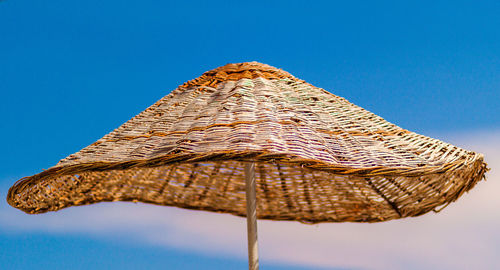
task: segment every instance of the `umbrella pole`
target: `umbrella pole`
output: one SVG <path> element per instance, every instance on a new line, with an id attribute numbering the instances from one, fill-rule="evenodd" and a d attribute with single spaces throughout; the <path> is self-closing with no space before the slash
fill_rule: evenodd
<path id="1" fill-rule="evenodd" d="M 247 221 L 248 250 L 249 266 L 249 270 L 259 270 L 258 257 L 257 229 L 256 206 L 256 192 L 255 169 L 255 162 L 250 162 L 245 164 L 245 170 L 246 192 Z"/>

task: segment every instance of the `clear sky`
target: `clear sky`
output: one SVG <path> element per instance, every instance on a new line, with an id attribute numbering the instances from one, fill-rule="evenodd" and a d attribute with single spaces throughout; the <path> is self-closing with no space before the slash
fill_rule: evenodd
<path id="1" fill-rule="evenodd" d="M 0 159 L 0 265 L 12 269 L 154 269 L 169 265 L 164 269 L 242 269 L 247 266 L 244 251 L 232 253 L 230 243 L 205 241 L 204 247 L 196 248 L 196 239 L 185 245 L 177 241 L 142 241 L 132 230 L 131 220 L 122 216 L 124 223 L 111 223 L 122 233 L 115 233 L 105 225 L 84 227 L 58 217 L 74 218 L 76 214 L 88 215 L 92 210 L 69 209 L 53 214 L 29 217 L 7 205 L 5 198 L 8 188 L 19 178 L 37 173 L 52 166 L 59 160 L 92 143 L 161 98 L 182 83 L 199 76 L 203 72 L 231 62 L 259 61 L 285 70 L 297 77 L 349 100 L 409 130 L 447 140 L 466 135 L 471 140 L 479 140 L 470 134 L 490 134 L 500 128 L 500 1 L 342 1 L 137 1 L 2 0 L 0 4 L 0 136 L 2 147 Z M 301 265 L 294 268 L 277 251 L 276 256 L 262 257 L 264 269 L 315 269 L 320 266 L 332 268 L 330 264 L 314 264 L 307 260 L 288 260 Z M 109 206 L 89 206 L 105 216 Z M 353 267 L 358 264 L 346 261 L 336 266 Z M 456 140 L 464 145 L 475 145 L 469 141 Z M 498 142 L 497 137 L 489 135 L 492 142 Z M 242 226 L 241 233 L 245 237 L 246 229 Z M 210 248 L 210 242 L 221 246 Z M 247 245 L 243 236 L 241 246 Z M 143 223 L 141 228 L 152 229 Z M 79 229 L 67 229 L 74 225 Z"/>

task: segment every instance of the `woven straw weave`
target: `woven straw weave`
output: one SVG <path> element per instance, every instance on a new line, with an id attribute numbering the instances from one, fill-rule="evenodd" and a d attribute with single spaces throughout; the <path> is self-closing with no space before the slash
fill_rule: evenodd
<path id="1" fill-rule="evenodd" d="M 138 201 L 155 204 L 230 213 L 239 216 L 246 216 L 244 162 L 256 161 L 257 201 L 257 214 L 260 219 L 293 220 L 310 223 L 333 221 L 374 222 L 419 215 L 442 208 L 462 195 L 482 179 L 487 168 L 482 156 L 446 143 L 405 130 L 339 97 L 296 78 L 288 73 L 264 64 L 252 62 L 227 65 L 205 73 L 200 77 L 184 84 L 129 121 L 91 145 L 62 160 L 55 166 L 36 175 L 22 179 L 10 189 L 7 200 L 11 205 L 28 213 L 40 213 L 77 205 L 82 205 L 105 201 Z"/>

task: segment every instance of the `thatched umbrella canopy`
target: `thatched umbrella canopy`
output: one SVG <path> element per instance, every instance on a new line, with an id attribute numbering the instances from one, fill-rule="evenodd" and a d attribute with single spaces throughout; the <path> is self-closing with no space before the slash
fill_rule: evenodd
<path id="1" fill-rule="evenodd" d="M 55 166 L 38 174 L 21 179 L 9 191 L 7 199 L 10 205 L 32 214 L 58 210 L 70 206 L 90 204 L 105 201 L 137 201 L 154 204 L 229 213 L 246 217 L 246 175 L 254 174 L 256 193 L 257 219 L 292 220 L 310 223 L 325 222 L 375 222 L 420 215 L 430 211 L 439 209 L 458 198 L 482 179 L 487 168 L 482 155 L 401 128 L 337 96 L 294 77 L 285 71 L 264 64 L 252 63 L 229 64 L 207 72 L 200 77 L 185 83 L 135 117 L 91 145 L 62 160 Z M 244 164 L 255 164 L 255 169 L 249 167 L 245 175 Z"/>

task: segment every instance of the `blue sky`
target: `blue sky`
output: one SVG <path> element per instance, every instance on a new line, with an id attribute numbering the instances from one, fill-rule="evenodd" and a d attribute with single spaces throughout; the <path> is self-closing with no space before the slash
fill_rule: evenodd
<path id="1" fill-rule="evenodd" d="M 483 140 L 469 134 L 486 134 L 500 129 L 500 1 L 421 1 L 410 3 L 406 1 L 261 1 L 244 2 L 234 1 L 26 1 L 0 0 L 0 101 L 2 154 L 0 158 L 0 197 L 4 198 L 9 187 L 19 178 L 37 173 L 54 165 L 57 161 L 95 141 L 144 109 L 185 81 L 195 78 L 203 72 L 231 62 L 257 61 L 281 68 L 306 81 L 345 98 L 409 130 L 447 140 L 466 134 L 470 141 L 456 140 L 464 145 L 474 145 L 471 140 Z M 231 269 L 246 267 L 246 256 L 223 251 L 219 253 L 169 243 L 161 245 L 126 237 L 128 233 L 107 235 L 105 231 L 55 230 L 30 226 L 19 230 L 14 222 L 50 222 L 52 215 L 26 218 L 0 200 L 0 262 L 12 269 L 68 269 L 123 269 L 158 268 L 166 264 L 179 269 Z M 291 269 L 282 257 L 263 257 L 263 269 Z M 298 269 L 317 269 L 304 259 Z"/>

